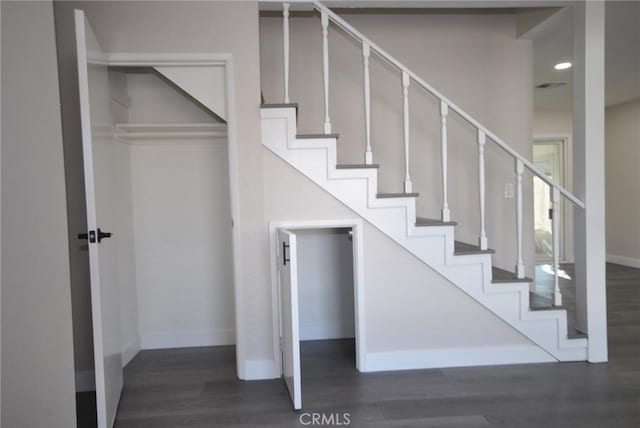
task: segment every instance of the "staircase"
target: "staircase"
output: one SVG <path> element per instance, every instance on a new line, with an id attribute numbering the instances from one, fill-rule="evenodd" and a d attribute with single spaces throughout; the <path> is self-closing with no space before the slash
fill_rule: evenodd
<path id="1" fill-rule="evenodd" d="M 300 135 L 297 129 L 298 104 L 290 104 L 288 92 L 288 28 L 289 6 L 284 4 L 285 104 L 264 104 L 261 109 L 263 145 L 447 279 L 559 361 L 582 361 L 587 359 L 587 338 L 570 335 L 567 328 L 567 311 L 561 307 L 561 297 L 556 283 L 553 306 L 531 308 L 530 279 L 525 277 L 521 253 L 522 231 L 522 173 L 525 166 L 551 186 L 555 211 L 559 206 L 558 201 L 561 194 L 579 207 L 585 207 L 574 195 L 543 176 L 532 164 L 425 82 L 319 2 L 313 2 L 314 7 L 320 11 L 322 18 L 325 97 L 325 113 L 324 134 Z M 365 154 L 365 164 L 337 164 L 338 134 L 332 133 L 328 107 L 328 78 L 327 31 L 330 20 L 362 42 L 365 61 L 365 114 L 367 130 L 367 150 Z M 368 58 L 371 48 L 402 71 L 404 95 L 405 154 L 407 167 L 404 193 L 378 193 L 378 165 L 372 162 L 370 142 Z M 441 220 L 416 217 L 416 199 L 420 194 L 413 193 L 408 167 L 408 112 L 407 89 L 409 80 L 414 81 L 441 100 L 444 198 Z M 478 129 L 480 177 L 481 231 L 478 246 L 456 241 L 455 234 L 456 222 L 450 220 L 446 200 L 446 115 L 449 109 L 453 109 Z M 492 267 L 492 250 L 487 247 L 484 231 L 484 165 L 483 150 L 486 140 L 496 143 L 516 160 L 518 175 L 518 258 L 517 273 L 513 273 Z M 554 238 L 556 277 L 557 282 L 557 244 Z"/>

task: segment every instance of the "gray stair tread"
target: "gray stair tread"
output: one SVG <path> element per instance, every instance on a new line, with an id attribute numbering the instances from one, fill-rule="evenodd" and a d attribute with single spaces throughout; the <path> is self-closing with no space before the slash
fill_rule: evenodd
<path id="1" fill-rule="evenodd" d="M 412 197 L 418 197 L 420 193 L 378 193 L 377 196 L 379 198 L 393 198 Z"/>
<path id="2" fill-rule="evenodd" d="M 492 283 L 503 283 L 524 282 L 531 283 L 534 281 L 530 278 L 526 277 L 521 279 L 517 278 L 515 273 L 492 266 Z"/>
<path id="3" fill-rule="evenodd" d="M 313 139 L 332 138 L 339 138 L 339 134 L 335 133 L 333 134 L 298 134 L 297 133 L 296 138 L 303 139 Z"/>
<path id="4" fill-rule="evenodd" d="M 455 247 L 454 254 L 459 255 L 482 254 L 493 254 L 496 252 L 493 249 L 481 250 L 479 246 L 477 246 L 459 241 L 455 241 Z"/>
<path id="5" fill-rule="evenodd" d="M 452 221 L 444 222 L 438 219 L 433 219 L 422 217 L 418 217 L 417 216 L 415 225 L 419 227 L 438 226 L 456 226 L 458 222 Z"/>
<path id="6" fill-rule="evenodd" d="M 296 103 L 263 103 L 265 104 L 261 104 L 261 108 L 298 108 L 298 104 Z"/>
<path id="7" fill-rule="evenodd" d="M 359 169 L 378 168 L 381 166 L 378 164 L 340 164 L 336 165 L 337 170 L 338 169 Z"/>

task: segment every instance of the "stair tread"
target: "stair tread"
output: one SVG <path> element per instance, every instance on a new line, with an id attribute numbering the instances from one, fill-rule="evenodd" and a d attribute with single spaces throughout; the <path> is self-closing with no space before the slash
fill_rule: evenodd
<path id="1" fill-rule="evenodd" d="M 335 169 L 359 169 L 378 168 L 381 166 L 378 164 L 337 164 Z"/>
<path id="2" fill-rule="evenodd" d="M 412 197 L 418 197 L 420 193 L 378 193 L 377 196 L 379 198 L 393 198 Z"/>
<path id="3" fill-rule="evenodd" d="M 445 222 L 441 220 L 437 219 L 433 219 L 422 217 L 418 217 L 417 216 L 415 225 L 418 227 L 441 226 L 456 226 L 457 222 L 453 221 L 449 221 Z"/>
<path id="4" fill-rule="evenodd" d="M 494 266 L 492 268 L 492 283 L 503 283 L 526 282 L 531 283 L 534 281 L 530 278 L 526 277 L 521 279 L 517 278 L 516 274 L 512 272 L 498 268 Z"/>
<path id="5" fill-rule="evenodd" d="M 335 138 L 335 139 L 339 138 L 339 134 L 335 133 L 331 133 L 333 134 L 298 134 L 297 133 L 296 138 L 301 139 L 314 139 L 331 138 Z"/>
<path id="6" fill-rule="evenodd" d="M 493 249 L 481 250 L 480 247 L 475 245 L 466 243 L 459 241 L 455 241 L 455 247 L 454 254 L 459 255 L 482 254 L 493 254 L 496 252 Z"/>
<path id="7" fill-rule="evenodd" d="M 298 103 L 263 103 L 262 105 L 261 103 L 261 108 L 294 108 L 298 109 Z"/>

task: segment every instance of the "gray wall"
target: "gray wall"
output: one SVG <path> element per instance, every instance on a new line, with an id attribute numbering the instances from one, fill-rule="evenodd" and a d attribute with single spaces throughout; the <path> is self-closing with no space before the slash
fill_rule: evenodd
<path id="1" fill-rule="evenodd" d="M 611 262 L 640 267 L 640 113 L 640 100 L 635 100 L 607 108 L 605 117 L 606 183 L 607 259 Z"/>
<path id="2" fill-rule="evenodd" d="M 2 190 L 2 351 L 2 427 L 55 427 L 66 428 L 75 426 L 75 400 L 73 380 L 73 355 L 69 265 L 66 214 L 63 154 L 53 14 L 51 2 L 2 2 Z"/>
<path id="3" fill-rule="evenodd" d="M 532 41 L 516 39 L 515 16 L 511 14 L 464 13 L 450 14 L 436 11 L 413 14 L 344 13 L 343 18 L 405 64 L 529 159 L 532 153 Z M 362 163 L 364 156 L 364 127 L 362 54 L 360 44 L 332 26 L 329 32 L 330 82 L 330 111 L 334 132 L 340 133 L 338 160 L 347 163 Z M 372 113 L 372 139 L 374 162 L 381 164 L 379 179 L 380 191 L 401 192 L 404 175 L 402 128 L 402 98 L 400 73 L 372 54 L 371 61 Z M 440 127 L 439 102 L 412 82 L 409 92 L 411 117 L 411 173 L 415 190 L 421 194 L 417 202 L 418 215 L 439 219 L 441 206 Z M 299 128 L 301 132 L 321 132 L 323 120 L 322 75 L 320 21 L 318 16 L 308 17 L 292 16 L 291 21 L 291 66 L 290 99 L 299 103 Z M 477 244 L 479 231 L 477 138 L 474 130 L 454 114 L 449 113 L 449 202 L 452 218 L 460 223 L 456 231 L 457 239 Z M 514 161 L 492 144 L 487 143 L 487 232 L 490 247 L 498 250 L 493 263 L 513 271 L 515 264 L 515 199 L 504 199 L 504 184 L 515 182 Z M 262 87 L 267 102 L 281 102 L 283 96 L 282 19 L 274 17 L 260 17 Z M 525 182 L 524 256 L 529 275 L 533 275 L 533 215 L 531 179 L 527 176 Z"/>
<path id="4" fill-rule="evenodd" d="M 298 247 L 298 274 L 299 328 L 300 340 L 314 340 L 351 338 L 355 336 L 354 293 L 354 273 L 353 246 L 346 229 L 306 229 L 296 231 Z"/>

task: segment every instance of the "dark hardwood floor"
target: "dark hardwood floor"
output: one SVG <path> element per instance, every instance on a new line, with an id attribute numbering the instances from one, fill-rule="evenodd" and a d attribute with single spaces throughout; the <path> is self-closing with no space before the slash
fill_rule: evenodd
<path id="1" fill-rule="evenodd" d="M 460 368 L 361 374 L 354 368 L 354 343 L 347 340 L 302 343 L 303 397 L 303 412 L 319 412 L 345 423 L 344 413 L 349 413 L 350 427 L 402 427 L 461 428 L 494 427 L 525 428 L 529 427 L 566 428 L 640 427 L 640 270 L 613 265 L 607 265 L 610 362 L 605 364 L 569 363 Z M 235 378 L 234 347 L 209 347 L 141 352 L 125 369 L 125 384 L 116 424 L 120 428 L 147 427 L 301 427 L 300 412 L 294 412 L 282 380 L 243 382 Z"/>

